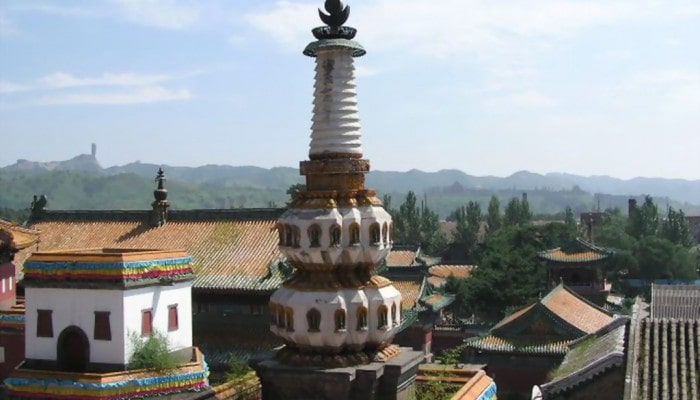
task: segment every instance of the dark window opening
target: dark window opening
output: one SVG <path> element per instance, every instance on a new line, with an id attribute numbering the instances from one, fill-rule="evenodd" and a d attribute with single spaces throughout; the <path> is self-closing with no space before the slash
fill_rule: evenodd
<path id="1" fill-rule="evenodd" d="M 179 329 L 178 313 L 178 306 L 176 305 L 171 305 L 169 306 L 168 307 L 168 330 L 170 331 L 174 331 Z"/>
<path id="2" fill-rule="evenodd" d="M 100 311 L 95 311 L 94 336 L 94 340 L 103 340 L 110 341 L 111 339 L 110 312 Z"/>
<path id="3" fill-rule="evenodd" d="M 142 310 L 141 331 L 141 336 L 150 336 L 152 333 L 152 311 L 153 310 L 150 309 L 146 310 Z"/>
<path id="4" fill-rule="evenodd" d="M 52 314 L 52 310 L 37 310 L 38 314 L 37 325 L 37 337 L 53 337 Z"/>

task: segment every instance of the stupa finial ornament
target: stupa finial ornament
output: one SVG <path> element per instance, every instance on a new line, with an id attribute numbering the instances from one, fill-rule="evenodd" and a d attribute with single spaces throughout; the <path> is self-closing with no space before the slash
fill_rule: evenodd
<path id="1" fill-rule="evenodd" d="M 349 17 L 350 11 L 350 7 L 346 5 L 340 0 L 326 0 L 324 6 L 325 9 L 328 14 L 324 13 L 321 9 L 318 10 L 319 16 L 326 26 L 317 27 L 311 30 L 314 36 L 317 40 L 329 39 L 345 39 L 350 40 L 354 38 L 357 32 L 355 28 L 344 25 Z M 310 56 L 315 56 L 315 51 L 308 52 L 306 51 L 303 53 Z M 362 48 L 361 52 L 357 52 L 354 56 L 364 55 L 364 51 Z M 361 48 L 360 44 L 352 42 L 352 46 Z"/>
<path id="2" fill-rule="evenodd" d="M 339 27 L 343 25 L 347 20 L 349 16 L 350 11 L 350 7 L 343 4 L 343 2 L 339 0 L 326 0 L 324 6 L 324 7 L 328 14 L 323 13 L 320 9 L 318 10 L 320 18 L 325 24 L 331 27 Z"/>

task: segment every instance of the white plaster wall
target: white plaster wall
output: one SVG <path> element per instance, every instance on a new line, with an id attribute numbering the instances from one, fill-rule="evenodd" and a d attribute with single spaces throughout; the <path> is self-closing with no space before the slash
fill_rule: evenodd
<path id="1" fill-rule="evenodd" d="M 124 335 L 120 334 L 124 329 L 122 316 L 123 312 L 122 291 L 118 290 L 35 288 L 27 287 L 25 291 L 26 301 L 25 356 L 32 359 L 57 360 L 57 342 L 60 334 L 65 328 L 73 325 L 81 328 L 87 336 L 90 343 L 90 361 L 100 363 L 126 363 L 123 357 Z M 94 311 L 109 311 L 112 341 L 94 340 Z M 37 309 L 52 310 L 53 337 L 37 337 Z"/>
<path id="2" fill-rule="evenodd" d="M 192 281 L 176 283 L 171 286 L 154 286 L 128 290 L 124 295 L 123 306 L 126 311 L 125 326 L 123 333 L 124 342 L 123 355 L 124 359 L 128 361 L 132 351 L 132 346 L 129 337 L 131 332 L 141 333 L 141 322 L 142 310 L 153 308 L 153 331 L 157 330 L 167 335 L 171 348 L 175 350 L 192 346 L 192 316 L 191 293 Z M 168 306 L 178 304 L 178 315 L 179 329 L 174 331 L 168 331 Z"/>
<path id="3" fill-rule="evenodd" d="M 57 360 L 57 343 L 59 335 L 66 327 L 74 325 L 79 327 L 84 331 L 90 342 L 90 362 L 127 364 L 131 353 L 131 342 L 128 334 L 135 332 L 140 335 L 141 329 L 141 310 L 153 308 L 153 329 L 166 334 L 173 350 L 192 346 L 192 329 L 191 282 L 182 282 L 169 286 L 152 286 L 124 291 L 118 290 L 63 289 L 49 288 L 26 288 L 26 313 L 25 350 L 26 358 L 46 360 Z M 110 311 L 111 341 L 93 340 L 95 311 Z M 38 309 L 52 310 L 53 338 L 36 337 L 37 313 Z M 168 332 L 168 306 L 178 304 L 178 330 Z"/>

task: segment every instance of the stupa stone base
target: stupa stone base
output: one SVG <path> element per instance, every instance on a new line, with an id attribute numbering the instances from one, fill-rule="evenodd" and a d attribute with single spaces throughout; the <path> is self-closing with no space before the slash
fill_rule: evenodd
<path id="1" fill-rule="evenodd" d="M 251 365 L 255 370 L 262 384 L 262 400 L 405 400 L 411 398 L 418 365 L 424 361 L 424 353 L 407 348 L 402 348 L 398 354 L 384 362 L 375 361 L 367 364 L 348 367 L 331 368 L 295 366 L 282 363 L 277 358 L 276 351 L 251 361 Z"/>

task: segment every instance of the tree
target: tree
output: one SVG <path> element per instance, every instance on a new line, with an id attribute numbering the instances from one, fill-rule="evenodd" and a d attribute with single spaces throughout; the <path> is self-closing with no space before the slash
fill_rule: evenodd
<path id="1" fill-rule="evenodd" d="M 506 226 L 523 225 L 528 223 L 532 216 L 526 194 L 523 194 L 522 201 L 515 197 L 511 198 L 506 207 L 503 221 L 503 225 Z"/>
<path id="2" fill-rule="evenodd" d="M 501 316 L 507 307 L 521 306 L 537 298 L 544 291 L 545 274 L 545 268 L 538 258 L 538 252 L 545 249 L 539 239 L 537 230 L 531 226 L 507 226 L 486 238 L 484 256 L 473 274 L 466 282 L 467 303 L 480 311 Z"/>
<path id="3" fill-rule="evenodd" d="M 460 249 L 468 259 L 472 255 L 477 246 L 479 232 L 482 218 L 481 209 L 478 203 L 470 200 L 467 205 L 459 207 L 454 213 L 456 222 L 456 233 L 454 242 Z"/>
<path id="4" fill-rule="evenodd" d="M 690 247 L 692 243 L 688 221 L 685 216 L 684 212 L 682 210 L 676 211 L 671 207 L 669 206 L 666 219 L 661 226 L 660 233 L 660 237 L 664 238 L 675 244 L 686 247 Z"/>
<path id="5" fill-rule="evenodd" d="M 577 225 L 574 213 L 570 206 L 567 206 L 565 210 L 565 218 L 564 222 L 566 226 L 575 231 L 577 230 Z"/>
<path id="6" fill-rule="evenodd" d="M 500 211 L 500 203 L 498 199 L 495 195 L 492 195 L 489 202 L 486 220 L 489 228 L 489 232 L 493 232 L 500 229 L 502 223 Z"/>
<path id="7" fill-rule="evenodd" d="M 651 196 L 646 195 L 643 205 L 640 207 L 635 205 L 630 211 L 627 232 L 632 236 L 638 239 L 645 236 L 652 236 L 656 235 L 659 228 L 658 209 Z"/>
<path id="8" fill-rule="evenodd" d="M 296 198 L 300 192 L 305 192 L 307 189 L 306 184 L 302 183 L 296 183 L 298 184 L 294 184 L 290 185 L 286 191 L 286 193 L 292 200 Z"/>
<path id="9" fill-rule="evenodd" d="M 132 347 L 132 354 L 129 360 L 129 369 L 147 369 L 154 368 L 160 370 L 174 369 L 178 364 L 177 360 L 170 350 L 170 344 L 166 335 L 155 329 L 148 338 L 144 340 L 137 332 L 131 332 L 130 336 L 130 340 Z"/>
<path id="10" fill-rule="evenodd" d="M 420 208 L 418 205 L 416 196 L 413 191 L 409 191 L 403 204 L 400 205 L 398 210 L 391 210 L 392 217 L 394 225 L 394 241 L 401 244 L 418 245 L 422 247 L 430 254 L 441 254 L 446 248 L 448 244 L 445 234 L 441 231 L 440 226 L 439 217 L 437 213 L 429 209 L 425 201 L 421 201 Z"/>

